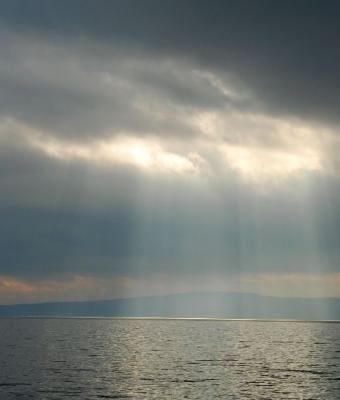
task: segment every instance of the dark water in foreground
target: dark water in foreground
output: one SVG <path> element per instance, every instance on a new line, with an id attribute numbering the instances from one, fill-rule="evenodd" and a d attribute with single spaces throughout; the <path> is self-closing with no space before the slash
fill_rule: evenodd
<path id="1" fill-rule="evenodd" d="M 0 325 L 0 399 L 175 399 L 340 399 L 340 324 L 279 322 L 217 321 L 77 319 L 2 319 Z"/>

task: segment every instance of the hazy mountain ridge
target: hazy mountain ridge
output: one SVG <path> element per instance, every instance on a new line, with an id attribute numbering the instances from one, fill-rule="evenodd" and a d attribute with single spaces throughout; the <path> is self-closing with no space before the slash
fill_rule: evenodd
<path id="1" fill-rule="evenodd" d="M 0 305 L 0 317 L 39 316 L 59 316 L 120 317 L 204 317 L 239 318 L 312 319 L 331 319 L 340 320 L 340 298 L 290 298 L 270 297 L 253 294 L 227 293 L 220 292 L 218 293 L 196 293 L 163 295 L 95 301 L 64 302 L 6 305 Z"/>

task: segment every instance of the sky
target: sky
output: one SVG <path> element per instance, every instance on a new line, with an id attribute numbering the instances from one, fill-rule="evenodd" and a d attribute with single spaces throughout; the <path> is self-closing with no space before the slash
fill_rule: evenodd
<path id="1" fill-rule="evenodd" d="M 130 0 L 0 0 L 0 304 L 11 303 L 116 298 L 154 294 L 223 291 L 243 292 L 284 297 L 340 297 L 340 109 L 340 3 L 309 0 L 277 2 L 270 1 Z"/>

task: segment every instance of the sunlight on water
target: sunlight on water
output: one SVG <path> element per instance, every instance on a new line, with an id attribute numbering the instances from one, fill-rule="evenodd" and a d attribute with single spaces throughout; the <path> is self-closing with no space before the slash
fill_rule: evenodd
<path id="1" fill-rule="evenodd" d="M 337 399 L 340 389 L 340 324 L 279 322 L 160 320 L 128 320 L 74 319 L 53 320 L 52 319 L 0 320 L 0 350 L 1 354 L 0 377 L 0 398 L 8 400 L 17 398 L 62 399 L 70 398 L 77 399 L 123 398 L 140 399 L 294 399 Z"/>

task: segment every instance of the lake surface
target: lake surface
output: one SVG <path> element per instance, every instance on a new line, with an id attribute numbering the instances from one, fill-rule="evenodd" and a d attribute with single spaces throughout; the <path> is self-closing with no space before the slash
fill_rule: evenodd
<path id="1" fill-rule="evenodd" d="M 197 399 L 325 399 L 340 399 L 340 324 L 314 323 L 233 321 L 79 319 L 1 319 L 0 324 L 0 399 Z"/>

